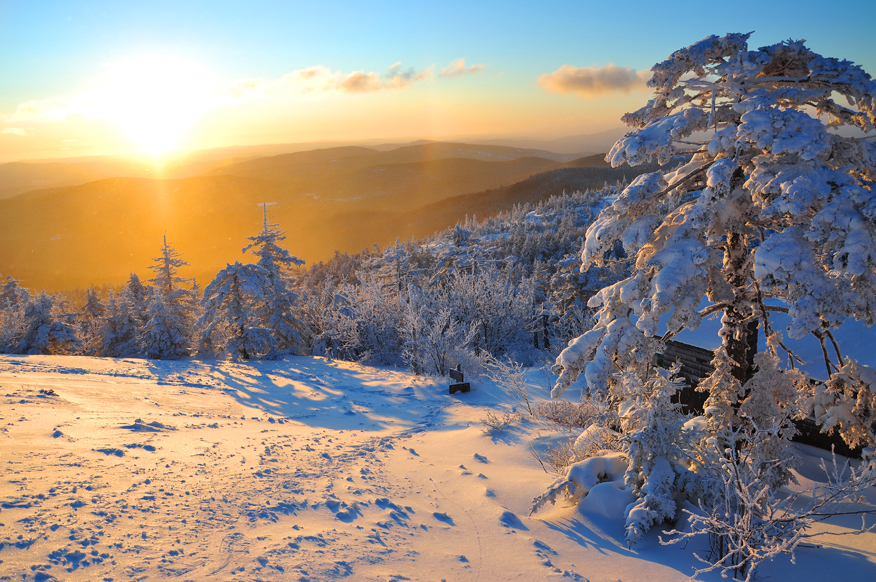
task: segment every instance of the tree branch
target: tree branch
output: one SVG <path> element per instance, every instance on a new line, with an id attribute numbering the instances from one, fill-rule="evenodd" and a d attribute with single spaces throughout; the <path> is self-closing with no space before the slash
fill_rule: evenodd
<path id="1" fill-rule="evenodd" d="M 718 160 L 712 160 L 699 168 L 691 172 L 683 178 L 657 194 L 656 197 L 659 198 L 665 195 L 685 183 L 689 181 L 694 177 L 706 171 L 706 170 Z M 698 151 L 692 153 L 703 153 L 705 152 Z"/>
<path id="2" fill-rule="evenodd" d="M 825 333 L 831 341 L 838 358 L 839 363 L 841 366 L 844 360 L 840 351 L 838 343 L 835 338 L 830 329 L 825 329 Z"/>

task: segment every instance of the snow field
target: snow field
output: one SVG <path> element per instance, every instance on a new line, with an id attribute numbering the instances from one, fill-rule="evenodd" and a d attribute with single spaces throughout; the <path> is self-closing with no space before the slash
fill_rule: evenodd
<path id="1" fill-rule="evenodd" d="M 196 361 L 161 362 L 54 356 L 2 356 L 0 364 L 0 580 L 375 580 L 508 580 L 671 581 L 687 579 L 699 548 L 662 547 L 653 531 L 630 550 L 623 541 L 623 521 L 617 514 L 617 495 L 587 497 L 578 507 L 561 502 L 529 516 L 532 500 L 554 481 L 530 455 L 529 443 L 540 449 L 572 434 L 541 421 L 523 421 L 498 434 L 486 434 L 480 421 L 488 410 L 511 411 L 512 401 L 491 382 L 474 379 L 472 393 L 449 396 L 443 379 L 421 379 L 403 371 L 307 357 L 245 364 Z M 848 580 L 870 580 L 876 572 L 876 535 L 825 539 L 830 547 L 798 551 L 797 567 L 787 561 L 765 565 L 761 573 L 772 580 L 827 579 L 840 567 Z M 801 472 L 801 487 L 820 478 L 809 450 Z M 533 398 L 547 398 L 547 388 L 531 372 Z M 857 524 L 839 519 L 824 527 L 839 530 Z M 591 491 L 610 493 L 605 482 Z M 867 500 L 876 506 L 876 491 Z"/>

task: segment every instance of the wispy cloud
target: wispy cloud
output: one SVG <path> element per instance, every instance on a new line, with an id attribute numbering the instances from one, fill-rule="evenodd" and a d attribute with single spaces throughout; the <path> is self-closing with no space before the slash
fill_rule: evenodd
<path id="1" fill-rule="evenodd" d="M 403 69 L 400 61 L 390 66 L 387 72 L 382 75 L 376 72 L 363 70 L 346 73 L 335 71 L 323 66 L 316 66 L 294 71 L 284 76 L 281 80 L 282 89 L 305 93 L 315 91 L 337 91 L 349 94 L 364 93 L 405 88 L 414 83 L 433 80 L 433 67 L 417 70 L 413 68 Z M 279 87 L 268 87 L 269 92 L 274 93 L 278 91 Z"/>
<path id="2" fill-rule="evenodd" d="M 28 135 L 24 129 L 12 127 L 8 127 L 0 130 L 0 134 L 15 135 L 23 136 Z"/>
<path id="3" fill-rule="evenodd" d="M 446 67 L 439 72 L 439 76 L 447 78 L 452 78 L 464 76 L 477 73 L 483 71 L 485 67 L 483 64 L 473 64 L 467 68 L 465 58 L 461 58 L 452 62 Z"/>
<path id="4" fill-rule="evenodd" d="M 24 121 L 46 121 L 63 120 L 70 116 L 78 115 L 88 117 L 90 113 L 94 111 L 93 103 L 89 95 L 84 93 L 73 97 L 56 97 L 40 100 L 32 100 L 19 104 L 13 112 L 0 115 L 0 122 L 7 123 L 16 123 Z"/>
<path id="5" fill-rule="evenodd" d="M 296 70 L 275 79 L 241 79 L 223 82 L 206 76 L 196 77 L 176 70 L 176 76 L 166 77 L 165 70 L 153 63 L 132 62 L 114 65 L 116 73 L 103 86 L 71 96 L 62 96 L 20 103 L 13 112 L 0 113 L 0 122 L 7 125 L 35 121 L 58 121 L 73 117 L 92 119 L 111 119 L 136 116 L 136 110 L 160 108 L 163 115 L 176 108 L 187 115 L 196 112 L 268 98 L 324 92 L 333 92 L 350 95 L 386 91 L 402 90 L 416 83 L 433 81 L 435 74 L 433 65 L 423 69 L 403 68 L 401 61 L 392 64 L 385 73 L 364 70 L 345 72 L 318 65 Z M 443 76 L 457 76 L 481 70 L 481 64 L 465 69 L 464 60 L 459 60 L 439 74 Z M 141 68 L 146 68 L 150 76 L 137 74 Z"/>
<path id="6" fill-rule="evenodd" d="M 390 67 L 385 79 L 385 86 L 388 88 L 404 88 L 413 83 L 424 81 L 432 81 L 434 77 L 434 65 L 420 71 L 410 68 L 403 70 L 401 62 L 397 62 Z"/>
<path id="7" fill-rule="evenodd" d="M 646 90 L 646 82 L 650 75 L 648 71 L 636 71 L 629 67 L 620 67 L 610 64 L 600 67 L 575 67 L 567 64 L 551 73 L 543 74 L 539 79 L 539 84 L 548 91 L 566 94 L 573 93 L 583 97 L 597 97 L 616 92 L 627 93 L 637 90 Z"/>

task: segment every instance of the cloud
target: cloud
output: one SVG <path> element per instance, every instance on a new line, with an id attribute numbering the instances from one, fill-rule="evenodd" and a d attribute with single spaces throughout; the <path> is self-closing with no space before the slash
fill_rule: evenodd
<path id="1" fill-rule="evenodd" d="M 400 61 L 390 66 L 385 74 L 362 70 L 346 73 L 318 65 L 293 71 L 277 79 L 243 79 L 224 82 L 206 78 L 182 78 L 178 75 L 151 83 L 137 76 L 137 70 L 127 71 L 126 76 L 107 85 L 71 96 L 61 96 L 21 103 L 10 113 L 0 114 L 0 124 L 59 121 L 72 117 L 91 119 L 113 119 L 139 117 L 138 110 L 158 110 L 167 117 L 174 110 L 184 117 L 223 106 L 275 97 L 324 92 L 354 94 L 403 89 L 415 83 L 432 81 L 434 77 L 434 65 L 420 71 L 413 68 L 403 69 Z"/>
<path id="2" fill-rule="evenodd" d="M 402 70 L 402 62 L 397 62 L 390 67 L 388 72 L 384 78 L 384 88 L 404 88 L 413 83 L 424 81 L 432 81 L 434 77 L 434 65 L 420 71 L 410 68 L 406 70 Z"/>
<path id="3" fill-rule="evenodd" d="M 89 105 L 90 100 L 86 94 L 81 94 L 72 98 L 64 97 L 56 97 L 40 100 L 32 100 L 19 104 L 12 113 L 0 115 L 0 122 L 7 123 L 16 123 L 24 121 L 45 121 L 62 120 L 72 115 L 87 115 L 92 109 Z"/>
<path id="4" fill-rule="evenodd" d="M 359 93 L 378 91 L 381 87 L 379 75 L 373 72 L 356 71 L 343 76 L 337 81 L 337 89 L 345 93 Z"/>
<path id="5" fill-rule="evenodd" d="M 413 83 L 433 80 L 433 66 L 419 71 L 413 68 L 403 69 L 401 62 L 397 62 L 389 67 L 388 72 L 382 75 L 375 72 L 362 70 L 344 74 L 321 65 L 294 71 L 282 77 L 280 85 L 285 89 L 305 93 L 316 91 L 337 91 L 349 94 L 364 93 L 405 88 Z"/>
<path id="6" fill-rule="evenodd" d="M 452 78 L 459 77 L 480 72 L 485 68 L 483 64 L 474 64 L 466 68 L 466 63 L 463 57 L 452 62 L 438 73 L 441 77 Z"/>
<path id="7" fill-rule="evenodd" d="M 0 130 L 0 134 L 14 135 L 23 136 L 28 135 L 24 129 L 12 127 L 8 127 Z"/>
<path id="8" fill-rule="evenodd" d="M 582 97 L 596 97 L 616 92 L 627 93 L 636 90 L 646 90 L 646 82 L 650 75 L 649 71 L 636 71 L 629 67 L 619 67 L 611 64 L 601 67 L 576 67 L 566 64 L 551 73 L 542 75 L 539 79 L 539 84 L 548 91 L 565 94 L 574 93 Z"/>
<path id="9" fill-rule="evenodd" d="M 256 79 L 254 80 L 240 80 L 227 83 L 221 86 L 221 90 L 217 92 L 224 96 L 234 99 L 238 99 L 254 92 L 258 90 L 266 82 L 262 79 Z"/>

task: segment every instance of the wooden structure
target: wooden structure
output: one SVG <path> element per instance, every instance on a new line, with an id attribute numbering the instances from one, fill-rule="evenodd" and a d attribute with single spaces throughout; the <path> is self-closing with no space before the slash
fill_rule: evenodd
<path id="1" fill-rule="evenodd" d="M 684 413 L 702 414 L 708 394 L 696 390 L 699 381 L 709 375 L 713 370 L 711 363 L 714 353 L 710 350 L 675 341 L 668 340 L 664 351 L 655 355 L 655 364 L 661 367 L 668 367 L 677 361 L 681 364 L 680 374 L 686 380 L 686 385 L 673 400 L 681 404 Z M 795 421 L 798 433 L 792 440 L 827 450 L 833 449 L 837 453 L 848 457 L 861 458 L 862 447 L 852 449 L 836 434 L 828 434 L 821 432 L 813 417 Z"/>
<path id="2" fill-rule="evenodd" d="M 457 365 L 456 369 L 449 369 L 449 377 L 455 382 L 450 384 L 449 385 L 449 394 L 454 394 L 458 391 L 466 393 L 470 391 L 470 383 L 464 382 L 464 375 L 461 370 L 461 365 Z"/>

